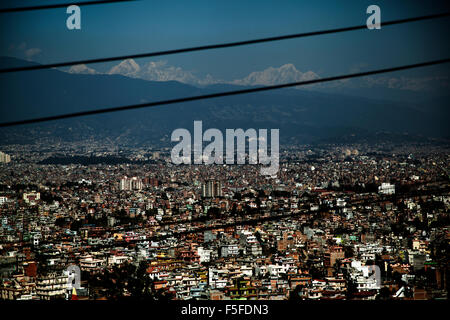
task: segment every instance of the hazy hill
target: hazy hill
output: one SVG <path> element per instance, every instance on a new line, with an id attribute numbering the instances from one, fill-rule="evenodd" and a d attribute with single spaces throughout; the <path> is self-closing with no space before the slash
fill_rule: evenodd
<path id="1" fill-rule="evenodd" d="M 423 102 L 419 105 L 409 103 L 391 102 L 358 97 L 291 89 L 221 98 L 87 117 L 0 129 L 1 143 L 28 142 L 45 137 L 55 137 L 65 140 L 76 140 L 91 137 L 101 139 L 107 137 L 121 143 L 150 143 L 169 139 L 173 129 L 181 127 L 192 128 L 194 120 L 203 120 L 204 129 L 215 127 L 220 129 L 231 128 L 280 128 L 281 143 L 292 141 L 305 142 L 330 140 L 337 141 L 380 138 L 379 132 L 391 132 L 382 135 L 383 139 L 390 137 L 405 137 L 403 133 L 439 137 L 449 137 L 447 124 L 448 112 L 443 101 Z M 243 88 L 231 85 L 216 85 L 204 88 L 199 88 L 174 81 L 158 82 L 129 78 L 118 75 L 101 75 L 71 74 L 54 69 L 0 74 L 0 122 L 123 105 Z M 0 58 L 0 67 L 29 64 L 30 62 L 9 58 Z"/>

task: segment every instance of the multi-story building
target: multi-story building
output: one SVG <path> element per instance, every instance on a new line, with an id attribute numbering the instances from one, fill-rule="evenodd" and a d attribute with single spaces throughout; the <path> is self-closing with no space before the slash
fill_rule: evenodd
<path id="1" fill-rule="evenodd" d="M 7 153 L 0 152 L 0 163 L 8 163 L 12 160 L 11 159 L 10 155 L 6 154 Z"/>
<path id="2" fill-rule="evenodd" d="M 141 179 L 137 177 L 127 178 L 129 177 L 125 176 L 120 180 L 120 190 L 142 190 L 143 186 L 143 183 Z"/>
<path id="3" fill-rule="evenodd" d="M 38 276 L 36 282 L 36 292 L 40 300 L 64 299 L 66 293 L 68 281 L 68 276 L 63 273 L 55 272 L 49 272 L 51 273 L 43 274 Z"/>
<path id="4" fill-rule="evenodd" d="M 202 197 L 207 198 L 221 197 L 222 195 L 222 183 L 219 181 L 212 180 L 208 180 L 204 183 L 202 183 Z"/>
<path id="5" fill-rule="evenodd" d="M 382 183 L 381 186 L 378 187 L 378 192 L 382 194 L 390 195 L 391 194 L 395 194 L 395 185 L 388 183 Z"/>
<path id="6" fill-rule="evenodd" d="M 8 198 L 4 196 L 0 196 L 0 205 L 1 205 L 7 202 Z"/>
<path id="7" fill-rule="evenodd" d="M 23 195 L 23 199 L 26 203 L 30 203 L 32 204 L 39 200 L 40 200 L 40 193 L 38 192 L 31 192 L 29 193 L 24 193 Z"/>

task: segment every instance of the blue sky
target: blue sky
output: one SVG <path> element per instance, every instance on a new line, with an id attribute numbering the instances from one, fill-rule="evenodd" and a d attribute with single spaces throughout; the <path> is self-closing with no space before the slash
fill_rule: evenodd
<path id="1" fill-rule="evenodd" d="M 371 4 L 380 5 L 382 21 L 435 13 L 450 10 L 447 1 L 367 1 L 363 0 L 347 1 L 282 1 L 246 1 L 242 0 L 214 1 L 176 1 L 168 0 L 162 1 L 143 0 L 130 3 L 82 7 L 82 30 L 67 30 L 65 8 L 0 15 L 0 55 L 24 57 L 27 51 L 31 60 L 42 63 L 130 54 L 205 44 L 240 40 L 354 25 L 364 24 L 367 18 L 366 9 Z M 252 72 L 289 63 L 294 64 L 298 70 L 315 72 L 322 77 L 351 71 L 358 67 L 362 70 L 450 57 L 450 45 L 448 39 L 449 17 L 434 21 L 426 21 L 394 26 L 387 26 L 375 31 L 366 30 L 219 50 L 162 57 L 154 60 L 162 60 L 201 76 L 209 74 L 217 78 L 228 80 L 242 78 Z M 440 74 L 448 75 L 448 67 L 441 66 L 411 71 L 407 75 L 424 76 Z M 16 1 L 2 1 L 2 7 L 67 2 L 63 1 Z M 99 70 L 108 70 L 114 63 L 92 66 Z M 140 64 L 150 59 L 139 59 Z"/>

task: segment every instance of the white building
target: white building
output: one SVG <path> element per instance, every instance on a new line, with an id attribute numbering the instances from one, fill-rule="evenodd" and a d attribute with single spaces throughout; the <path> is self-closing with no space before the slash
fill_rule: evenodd
<path id="1" fill-rule="evenodd" d="M 51 273 L 44 275 L 38 276 L 36 283 L 36 292 L 38 296 L 41 300 L 50 300 L 60 298 L 65 298 L 65 295 L 68 283 L 68 275 L 64 274 L 65 273 L 60 274 L 55 272 L 56 273 Z"/>
<path id="2" fill-rule="evenodd" d="M 353 260 L 351 264 L 351 273 L 350 275 L 357 287 L 358 291 L 379 290 L 381 289 L 381 276 L 379 268 L 376 266 L 366 266 L 361 263 L 361 261 Z"/>
<path id="3" fill-rule="evenodd" d="M 227 244 L 221 246 L 221 255 L 222 257 L 237 256 L 239 253 L 239 246 L 236 244 Z"/>
<path id="4" fill-rule="evenodd" d="M 23 200 L 27 203 L 31 204 L 35 204 L 36 201 L 40 200 L 40 193 L 38 192 L 31 192 L 29 193 L 24 193 L 23 196 Z"/>
<path id="5" fill-rule="evenodd" d="M 120 180 L 120 190 L 142 190 L 143 188 L 143 183 L 141 179 L 137 177 L 127 178 L 129 177 L 125 176 Z"/>
<path id="6" fill-rule="evenodd" d="M 210 262 L 211 256 L 211 254 L 212 250 L 203 248 L 204 247 L 198 247 L 197 250 L 197 252 L 200 258 L 200 263 L 204 263 Z"/>
<path id="7" fill-rule="evenodd" d="M 395 185 L 388 183 L 382 183 L 381 186 L 378 187 L 378 192 L 381 194 L 387 194 L 385 195 L 395 194 Z"/>
<path id="8" fill-rule="evenodd" d="M 221 269 L 209 268 L 208 275 L 209 286 L 213 289 L 219 289 L 223 288 L 227 285 L 228 279 L 229 270 L 225 269 Z"/>
<path id="9" fill-rule="evenodd" d="M 7 202 L 8 198 L 4 196 L 1 196 L 0 199 L 0 205 L 1 205 Z"/>
<path id="10" fill-rule="evenodd" d="M 6 154 L 2 152 L 0 152 L 0 163 L 8 163 L 12 160 L 11 159 L 10 155 Z"/>

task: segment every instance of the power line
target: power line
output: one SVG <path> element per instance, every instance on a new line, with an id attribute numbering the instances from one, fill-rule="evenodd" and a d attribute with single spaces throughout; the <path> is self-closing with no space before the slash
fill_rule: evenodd
<path id="1" fill-rule="evenodd" d="M 362 25 L 324 30 L 278 36 L 241 41 L 207 45 L 154 52 L 119 56 L 103 58 L 81 60 L 65 62 L 18 67 L 15 67 L 0 69 L 0 73 L 4 73 L 24 71 L 63 67 L 82 64 L 88 64 L 140 58 L 175 54 L 191 52 L 233 47 L 284 40 L 314 36 L 366 29 L 367 25 Z M 450 12 L 435 14 L 383 22 L 381 26 L 386 26 L 425 20 L 441 18 L 449 16 Z"/>
<path id="2" fill-rule="evenodd" d="M 94 110 L 78 112 L 31 119 L 0 123 L 0 127 L 7 127 L 26 124 L 36 123 L 54 120 L 58 120 L 76 117 L 129 110 L 144 108 L 186 102 L 229 96 L 266 91 L 271 90 L 320 83 L 353 78 L 373 75 L 410 69 L 441 64 L 450 62 L 450 58 L 435 60 L 431 61 L 394 67 L 375 70 L 335 76 L 317 79 L 268 86 L 245 89 L 194 96 L 137 104 L 115 107 Z"/>
<path id="3" fill-rule="evenodd" d="M 104 4 L 113 3 L 124 2 L 137 1 L 135 0 L 98 0 L 96 1 L 88 1 L 75 3 L 53 4 L 38 6 L 20 7 L 4 8 L 0 9 L 0 13 L 7 13 L 18 12 L 31 11 L 48 9 L 63 8 L 67 7 L 71 5 L 83 6 L 92 5 Z"/>

